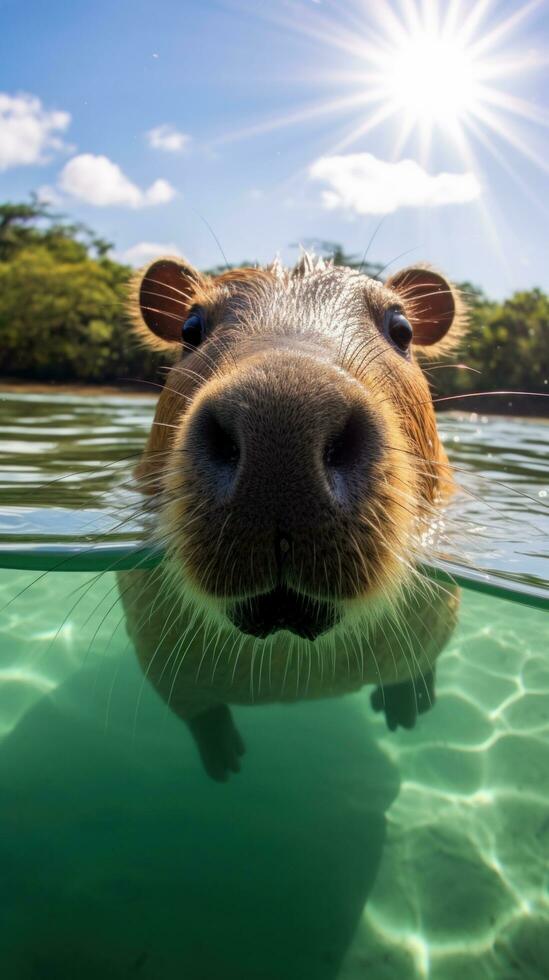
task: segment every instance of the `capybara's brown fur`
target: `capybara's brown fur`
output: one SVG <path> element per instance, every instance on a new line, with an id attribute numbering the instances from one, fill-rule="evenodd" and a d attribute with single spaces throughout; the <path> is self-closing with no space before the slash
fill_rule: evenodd
<path id="1" fill-rule="evenodd" d="M 179 259 L 157 259 L 134 280 L 132 312 L 138 331 L 172 358 L 136 478 L 155 515 L 157 537 L 167 558 L 153 571 L 132 570 L 119 576 L 128 629 L 146 675 L 166 701 L 190 726 L 209 774 L 221 780 L 238 767 L 243 747 L 226 705 L 330 696 L 375 683 L 373 706 L 384 710 L 390 727 L 407 726 L 433 701 L 433 663 L 454 627 L 457 590 L 433 584 L 421 574 L 422 540 L 452 490 L 451 473 L 438 434 L 430 391 L 416 356 L 451 344 L 463 323 L 457 295 L 443 277 L 428 268 L 406 269 L 383 284 L 355 271 L 334 266 L 305 254 L 296 268 L 237 269 L 210 279 Z"/>

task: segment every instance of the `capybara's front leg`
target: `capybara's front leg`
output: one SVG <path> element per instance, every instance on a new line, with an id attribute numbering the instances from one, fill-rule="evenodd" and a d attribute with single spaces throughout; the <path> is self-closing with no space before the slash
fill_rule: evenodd
<path id="1" fill-rule="evenodd" d="M 376 688 L 371 694 L 371 704 L 376 712 L 384 711 L 388 728 L 392 731 L 396 730 L 399 725 L 409 730 L 415 726 L 417 715 L 425 712 L 433 706 L 435 699 L 435 669 L 424 673 L 416 679 Z"/>
<path id="2" fill-rule="evenodd" d="M 196 743 L 204 766 L 211 778 L 217 781 L 226 781 L 231 771 L 235 773 L 240 772 L 240 758 L 245 750 L 244 743 L 234 723 L 229 707 L 225 704 L 220 704 L 205 710 L 188 721 L 188 725 Z"/>

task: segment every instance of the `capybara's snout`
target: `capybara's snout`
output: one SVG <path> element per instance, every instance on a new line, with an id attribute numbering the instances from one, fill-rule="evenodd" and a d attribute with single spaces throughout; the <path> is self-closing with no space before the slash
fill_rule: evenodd
<path id="1" fill-rule="evenodd" d="M 244 369 L 238 369 L 225 381 L 208 385 L 191 414 L 184 441 L 189 465 L 212 503 L 225 503 L 245 515 L 255 513 L 261 522 L 289 532 L 298 517 L 316 524 L 331 508 L 350 512 L 357 500 L 366 492 L 371 463 L 381 454 L 379 425 L 359 385 L 339 370 L 309 358 L 276 354 Z"/>
<path id="2" fill-rule="evenodd" d="M 181 470 L 172 486 L 171 529 L 183 541 L 181 556 L 191 577 L 202 590 L 221 597 L 247 597 L 289 587 L 312 598 L 335 598 L 352 595 L 363 572 L 358 559 L 346 560 L 371 531 L 364 512 L 374 497 L 384 454 L 383 420 L 363 387 L 337 366 L 309 355 L 276 350 L 238 366 L 226 376 L 207 383 L 188 412 L 179 439 Z"/>

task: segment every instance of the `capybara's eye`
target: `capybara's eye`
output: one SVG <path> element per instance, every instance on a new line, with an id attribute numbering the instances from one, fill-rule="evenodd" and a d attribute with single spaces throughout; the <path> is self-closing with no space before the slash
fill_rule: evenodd
<path id="1" fill-rule="evenodd" d="M 203 315 L 199 312 L 194 312 L 186 319 L 182 327 L 182 339 L 185 345 L 196 347 L 203 341 L 205 334 L 205 321 Z"/>
<path id="2" fill-rule="evenodd" d="M 391 309 L 386 311 L 384 319 L 384 326 L 386 335 L 398 349 L 404 352 L 408 351 L 413 338 L 413 333 L 412 328 L 409 322 L 402 312 L 397 309 Z"/>

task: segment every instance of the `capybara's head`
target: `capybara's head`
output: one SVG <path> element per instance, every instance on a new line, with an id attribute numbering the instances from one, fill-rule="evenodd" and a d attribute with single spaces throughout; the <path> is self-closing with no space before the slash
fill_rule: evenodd
<path id="1" fill-rule="evenodd" d="M 334 266 L 305 254 L 296 268 L 236 269 L 214 277 L 204 276 L 181 260 L 166 258 L 151 263 L 134 281 L 133 316 L 142 334 L 168 350 L 170 364 L 145 453 L 137 472 L 142 490 L 157 498 L 160 534 L 168 552 L 175 580 L 193 605 L 245 633 L 261 638 L 283 629 L 310 640 L 356 622 L 395 597 L 413 576 L 418 543 L 449 483 L 446 459 L 439 440 L 431 395 L 415 354 L 447 346 L 457 322 L 457 294 L 442 276 L 428 268 L 408 268 L 382 283 L 354 270 Z"/>

